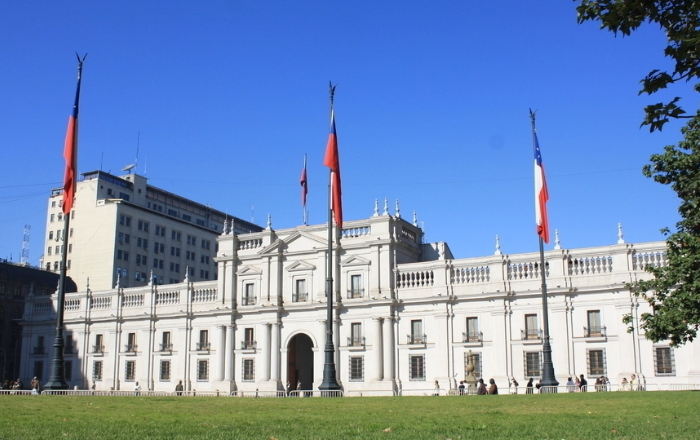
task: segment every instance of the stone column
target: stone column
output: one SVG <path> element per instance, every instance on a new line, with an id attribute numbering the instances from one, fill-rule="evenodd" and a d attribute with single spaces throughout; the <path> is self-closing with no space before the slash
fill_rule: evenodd
<path id="1" fill-rule="evenodd" d="M 393 317 L 390 316 L 383 319 L 383 367 L 384 371 L 383 378 L 385 381 L 394 380 L 394 332 L 393 325 L 394 321 Z"/>
<path id="2" fill-rule="evenodd" d="M 280 350 L 279 327 L 279 322 L 273 322 L 271 328 L 271 352 L 270 371 L 271 369 L 270 377 L 271 381 L 279 382 L 280 358 Z"/>
<path id="3" fill-rule="evenodd" d="M 234 325 L 226 325 L 226 343 L 224 359 L 224 380 L 229 381 L 233 380 L 233 367 L 234 361 L 233 357 L 234 355 L 235 343 L 234 339 L 235 335 L 235 329 Z"/>
<path id="4" fill-rule="evenodd" d="M 226 343 L 226 327 L 222 325 L 217 326 L 218 339 L 217 350 L 216 348 L 217 356 L 216 355 L 217 363 L 217 367 L 216 380 L 221 382 L 224 378 L 225 352 Z"/>
<path id="5" fill-rule="evenodd" d="M 261 357 L 262 362 L 259 370 L 260 376 L 259 381 L 268 381 L 270 378 L 270 355 L 271 351 L 270 342 L 270 323 L 266 323 L 262 325 L 260 335 L 262 340 L 261 343 L 262 350 Z"/>
<path id="6" fill-rule="evenodd" d="M 382 332 L 382 319 L 377 317 L 378 318 L 372 318 L 372 324 L 374 328 L 372 332 L 373 334 L 373 339 L 372 343 L 373 347 L 373 355 L 374 360 L 371 379 L 373 381 L 379 381 L 383 378 L 382 363 L 383 355 Z"/>

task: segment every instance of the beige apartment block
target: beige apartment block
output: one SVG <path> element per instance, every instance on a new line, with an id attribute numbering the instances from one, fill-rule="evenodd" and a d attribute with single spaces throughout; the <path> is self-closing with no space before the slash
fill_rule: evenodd
<path id="1" fill-rule="evenodd" d="M 223 230 L 225 223 L 237 233 L 260 232 L 261 227 L 199 203 L 150 185 L 145 177 L 135 174 L 116 176 L 100 170 L 82 174 L 83 178 L 78 184 L 74 206 L 71 215 L 68 244 L 67 273 L 77 284 L 79 290 L 100 290 L 118 287 L 135 287 L 148 285 L 151 275 L 156 285 L 181 283 L 186 277 L 191 281 L 217 280 L 217 266 L 214 260 L 217 250 L 217 238 Z M 53 190 L 48 202 L 45 243 L 42 267 L 53 272 L 59 272 L 63 240 L 62 188 Z"/>

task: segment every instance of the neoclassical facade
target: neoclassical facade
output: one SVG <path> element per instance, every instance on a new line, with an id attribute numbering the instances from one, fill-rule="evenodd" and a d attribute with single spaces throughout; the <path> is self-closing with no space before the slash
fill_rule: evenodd
<path id="1" fill-rule="evenodd" d="M 216 280 L 93 291 L 66 294 L 65 324 L 69 339 L 66 350 L 68 383 L 83 388 L 130 390 L 138 380 L 145 390 L 172 391 L 181 379 L 187 391 L 271 391 L 292 388 L 317 389 L 322 380 L 326 326 L 327 224 L 241 234 L 225 232 L 218 237 Z M 443 390 L 455 389 L 466 376 L 467 356 L 472 353 L 477 377 L 492 378 L 503 388 L 513 376 L 523 386 L 529 377 L 540 378 L 542 339 L 541 270 L 538 253 L 455 259 L 445 242 L 424 244 L 420 227 L 387 212 L 367 219 L 345 222 L 339 245 L 334 245 L 334 341 L 337 376 L 344 391 L 378 390 L 393 391 L 432 389 L 436 379 Z M 545 252 L 549 302 L 549 319 L 555 374 L 563 385 L 569 375 L 607 376 L 613 384 L 635 373 L 651 385 L 694 384 L 700 383 L 700 344 L 695 342 L 679 348 L 649 341 L 638 330 L 638 318 L 649 307 L 632 296 L 624 284 L 647 276 L 645 265 L 665 265 L 665 243 L 655 242 L 579 249 L 556 249 Z M 53 341 L 56 298 L 30 297 L 27 302 L 23 322 L 22 379 L 49 375 L 50 358 L 32 351 L 39 338 Z M 634 316 L 634 332 L 621 322 L 626 313 Z"/>

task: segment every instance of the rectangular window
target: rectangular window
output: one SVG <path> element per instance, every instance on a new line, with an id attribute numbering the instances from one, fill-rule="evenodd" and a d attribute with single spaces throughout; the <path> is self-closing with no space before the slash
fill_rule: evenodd
<path id="1" fill-rule="evenodd" d="M 673 351 L 671 347 L 654 347 L 654 358 L 655 372 L 656 376 L 675 376 L 675 368 L 674 355 Z"/>
<path id="2" fill-rule="evenodd" d="M 206 249 L 209 250 L 210 248 L 210 241 L 208 240 L 204 240 L 204 238 L 201 242 L 201 245 L 202 249 Z"/>
<path id="3" fill-rule="evenodd" d="M 33 376 L 37 377 L 38 380 L 43 380 L 43 365 L 44 365 L 43 361 L 35 361 L 34 364 L 34 372 Z"/>
<path id="4" fill-rule="evenodd" d="M 524 376 L 526 379 L 533 378 L 541 378 L 541 352 L 524 352 Z"/>
<path id="5" fill-rule="evenodd" d="M 350 356 L 349 359 L 349 377 L 350 381 L 364 381 L 364 369 L 363 356 Z"/>
<path id="6" fill-rule="evenodd" d="M 172 351 L 171 334 L 169 331 L 163 331 L 162 336 L 161 351 Z"/>
<path id="7" fill-rule="evenodd" d="M 606 375 L 606 368 L 605 349 L 588 349 L 587 352 L 588 374 L 591 377 L 597 377 Z"/>
<path id="8" fill-rule="evenodd" d="M 423 325 L 422 320 L 411 320 L 411 333 L 409 336 L 409 344 L 426 344 L 426 338 L 423 332 Z"/>
<path id="9" fill-rule="evenodd" d="M 197 380 L 200 381 L 208 381 L 209 379 L 209 375 L 208 360 L 198 360 L 197 365 Z"/>
<path id="10" fill-rule="evenodd" d="M 351 288 L 348 297 L 351 298 L 362 298 L 364 293 L 364 289 L 362 287 L 362 276 L 358 274 L 356 275 L 351 275 L 350 282 L 351 280 Z"/>
<path id="11" fill-rule="evenodd" d="M 94 381 L 98 381 L 102 380 L 103 372 L 103 361 L 93 361 L 92 376 L 92 380 Z"/>
<path id="12" fill-rule="evenodd" d="M 244 333 L 244 343 L 242 348 L 247 349 L 253 349 L 257 346 L 256 345 L 254 338 L 254 329 L 252 328 L 245 328 Z"/>
<path id="13" fill-rule="evenodd" d="M 64 364 L 64 370 L 65 380 L 67 381 L 71 381 L 73 380 L 72 375 L 72 365 L 73 367 L 72 361 L 65 361 Z M 40 379 L 38 376 L 36 378 Z"/>
<path id="14" fill-rule="evenodd" d="M 129 201 L 130 197 L 128 194 L 121 192 L 119 194 L 119 198 L 120 198 L 126 201 Z"/>
<path id="15" fill-rule="evenodd" d="M 47 253 L 49 256 L 52 255 L 52 248 L 50 245 L 47 250 Z"/>
<path id="16" fill-rule="evenodd" d="M 478 318 L 476 317 L 467 317 L 466 320 L 466 331 L 463 338 L 463 342 L 481 342 L 482 340 L 481 334 L 479 333 Z"/>
<path id="17" fill-rule="evenodd" d="M 159 375 L 160 381 L 170 381 L 171 368 L 171 364 L 169 360 L 161 360 L 160 363 L 160 373 Z"/>
<path id="18" fill-rule="evenodd" d="M 243 359 L 243 381 L 255 381 L 254 359 Z"/>
<path id="19" fill-rule="evenodd" d="M 166 232 L 166 228 L 162 226 L 158 225 L 156 225 L 155 230 L 155 235 L 163 237 L 165 237 Z"/>
<path id="20" fill-rule="evenodd" d="M 95 337 L 95 345 L 93 348 L 93 353 L 103 353 L 104 351 L 103 336 L 102 334 L 97 334 Z"/>
<path id="21" fill-rule="evenodd" d="M 255 303 L 255 295 L 254 284 L 252 283 L 249 283 L 245 284 L 245 290 L 243 300 L 243 305 L 254 305 Z"/>
<path id="22" fill-rule="evenodd" d="M 128 352 L 136 352 L 137 350 L 136 337 L 136 333 L 128 333 L 128 337 L 127 341 L 128 341 L 126 348 L 127 353 Z"/>
<path id="23" fill-rule="evenodd" d="M 196 245 L 196 238 L 193 236 L 187 235 L 187 244 L 190 245 Z"/>
<path id="24" fill-rule="evenodd" d="M 586 337 L 598 337 L 603 336 L 603 329 L 601 325 L 601 314 L 599 310 L 589 310 L 587 313 L 587 321 L 588 325 L 586 329 Z"/>
<path id="25" fill-rule="evenodd" d="M 523 336 L 523 339 L 529 340 L 536 339 L 541 339 L 541 333 L 538 326 L 537 314 L 525 314 L 525 328 Z"/>
<path id="26" fill-rule="evenodd" d="M 409 355 L 409 379 L 413 381 L 425 381 L 426 376 L 425 367 L 425 355 Z"/>
<path id="27" fill-rule="evenodd" d="M 348 342 L 348 346 L 364 346 L 364 341 L 362 335 L 362 327 L 361 323 L 351 323 L 351 336 Z"/>
<path id="28" fill-rule="evenodd" d="M 200 330 L 199 335 L 199 341 L 197 346 L 197 350 L 209 350 L 210 346 L 208 336 L 208 330 Z"/>
<path id="29" fill-rule="evenodd" d="M 471 357 L 472 362 L 474 366 L 473 375 L 476 379 L 482 378 L 482 358 L 481 353 L 476 353 L 472 352 Z M 469 352 L 464 352 L 464 374 L 466 378 L 468 375 L 469 357 Z"/>
<path id="30" fill-rule="evenodd" d="M 139 220 L 138 223 L 138 230 L 140 230 L 145 232 L 149 232 L 149 222 L 143 221 L 144 220 Z"/>
<path id="31" fill-rule="evenodd" d="M 173 230 L 171 232 L 171 239 L 180 242 L 181 240 L 181 232 Z"/>
<path id="32" fill-rule="evenodd" d="M 74 353 L 74 348 L 75 350 L 73 338 L 71 334 L 67 334 L 64 339 L 64 353 L 66 354 L 70 354 Z"/>
<path id="33" fill-rule="evenodd" d="M 126 361 L 125 364 L 125 373 L 124 377 L 125 381 L 134 381 L 135 379 L 136 374 L 135 369 L 135 361 Z"/>
<path id="34" fill-rule="evenodd" d="M 293 302 L 303 302 L 307 301 L 307 297 L 306 280 L 304 279 L 295 279 L 295 291 L 292 298 Z"/>
<path id="35" fill-rule="evenodd" d="M 53 240 L 54 236 L 54 232 L 53 231 L 49 231 L 49 240 Z"/>

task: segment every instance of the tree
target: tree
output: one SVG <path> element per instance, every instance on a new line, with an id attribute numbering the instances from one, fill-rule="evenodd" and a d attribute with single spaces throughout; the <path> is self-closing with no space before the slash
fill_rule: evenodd
<path id="1" fill-rule="evenodd" d="M 627 36 L 647 22 L 658 24 L 667 36 L 668 44 L 664 51 L 665 56 L 670 57 L 676 65 L 671 73 L 656 69 L 641 80 L 642 88 L 638 94 L 646 93 L 650 95 L 679 81 L 689 82 L 700 79 L 700 2 L 693 0 L 582 0 L 577 8 L 579 24 L 588 21 L 600 21 L 602 28 Z M 691 118 L 678 104 L 680 97 L 675 97 L 671 101 L 652 104 L 645 107 L 645 118 L 641 126 L 648 125 L 651 132 L 662 129 L 669 118 Z M 694 90 L 700 92 L 700 83 L 695 83 Z"/>
<path id="2" fill-rule="evenodd" d="M 677 230 L 672 235 L 667 227 L 661 231 L 667 236 L 667 265 L 663 267 L 647 267 L 647 271 L 654 275 L 653 280 L 639 281 L 628 285 L 634 295 L 643 297 L 652 307 L 653 313 L 643 313 L 639 323 L 649 339 L 655 342 L 670 339 L 673 347 L 695 339 L 700 324 L 700 112 L 681 130 L 685 138 L 676 146 L 666 146 L 663 154 L 652 155 L 650 164 L 643 168 L 643 174 L 662 184 L 671 186 L 681 201 L 679 212 L 682 219 L 676 224 Z M 624 321 L 629 324 L 632 322 L 632 318 L 629 314 Z"/>
<path id="3" fill-rule="evenodd" d="M 655 342 L 669 339 L 674 347 L 695 339 L 700 324 L 700 110 L 692 117 L 678 105 L 680 98 L 676 97 L 668 102 L 645 106 L 645 116 L 642 126 L 649 125 L 650 131 L 661 130 L 671 117 L 689 119 L 688 124 L 681 130 L 685 138 L 676 146 L 667 146 L 662 154 L 652 155 L 650 164 L 643 167 L 643 174 L 661 184 L 670 185 L 680 199 L 679 213 L 682 219 L 676 224 L 677 231 L 673 233 L 667 228 L 661 230 L 667 238 L 667 265 L 663 267 L 646 267 L 647 271 L 654 275 L 654 279 L 627 284 L 633 294 L 646 300 L 651 305 L 653 313 L 643 313 L 639 322 L 647 338 Z M 652 94 L 680 81 L 695 81 L 694 90 L 700 93 L 700 1 L 692 0 L 582 0 L 577 7 L 579 24 L 586 21 L 600 21 L 601 27 L 616 34 L 629 35 L 645 23 L 656 23 L 665 32 L 668 44 L 663 53 L 676 64 L 672 72 L 653 70 L 641 81 L 642 87 L 639 93 Z M 633 317 L 627 314 L 623 321 L 631 325 Z"/>

